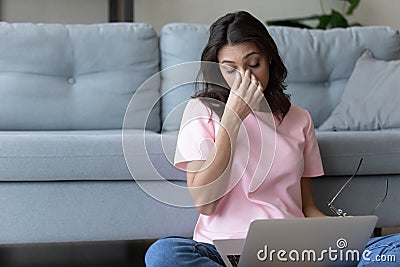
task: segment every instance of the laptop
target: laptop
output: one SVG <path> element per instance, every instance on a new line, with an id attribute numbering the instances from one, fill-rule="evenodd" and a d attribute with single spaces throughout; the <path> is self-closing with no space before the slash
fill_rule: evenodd
<path id="1" fill-rule="evenodd" d="M 214 244 L 228 267 L 286 266 L 356 266 L 358 261 L 362 258 L 363 252 L 378 220 L 376 215 L 364 216 L 328 217 L 306 218 L 274 219 L 268 220 L 254 220 L 250 224 L 246 239 L 225 239 L 213 240 Z"/>

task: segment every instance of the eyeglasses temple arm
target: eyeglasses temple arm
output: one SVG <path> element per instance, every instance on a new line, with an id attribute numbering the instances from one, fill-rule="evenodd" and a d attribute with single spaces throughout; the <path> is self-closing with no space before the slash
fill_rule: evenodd
<path id="1" fill-rule="evenodd" d="M 329 205 L 331 205 L 343 190 L 352 179 L 358 172 L 362 163 L 363 159 L 364 158 L 361 158 L 357 168 L 355 172 L 346 182 L 340 189 L 328 204 Z"/>
<path id="2" fill-rule="evenodd" d="M 386 178 L 386 187 L 385 194 L 383 198 L 374 209 L 370 214 L 374 214 L 377 209 L 381 206 L 387 197 L 388 193 L 388 178 Z"/>

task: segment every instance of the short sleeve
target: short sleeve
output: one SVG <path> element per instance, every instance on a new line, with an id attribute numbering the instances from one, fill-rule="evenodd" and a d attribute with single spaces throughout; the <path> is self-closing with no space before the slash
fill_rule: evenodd
<path id="1" fill-rule="evenodd" d="M 308 111 L 306 111 L 308 118 L 308 125 L 306 134 L 305 139 L 305 144 L 303 153 L 304 161 L 304 166 L 303 177 L 315 177 L 324 175 L 324 172 L 320 152 L 317 140 L 315 133 L 314 125 L 310 115 Z"/>
<path id="2" fill-rule="evenodd" d="M 187 163 L 194 160 L 206 160 L 214 145 L 215 141 L 215 119 L 215 112 L 211 112 L 211 110 L 198 99 L 192 99 L 187 104 L 184 111 L 178 136 L 174 160 L 174 166 L 182 170 L 186 170 Z"/>

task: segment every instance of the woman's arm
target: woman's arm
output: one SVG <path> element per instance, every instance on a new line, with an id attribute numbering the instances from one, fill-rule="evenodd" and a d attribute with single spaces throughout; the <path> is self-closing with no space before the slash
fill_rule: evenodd
<path id="1" fill-rule="evenodd" d="M 305 216 L 306 217 L 322 217 L 327 216 L 321 212 L 315 205 L 312 193 L 312 182 L 310 177 L 302 177 L 301 180 L 301 185 L 302 205 L 302 209 Z"/>
<path id="2" fill-rule="evenodd" d="M 187 164 L 187 182 L 190 194 L 194 201 L 197 209 L 201 214 L 210 215 L 214 212 L 219 200 L 225 193 L 227 184 L 229 180 L 230 169 L 232 157 L 233 145 L 235 143 L 239 127 L 239 123 L 233 121 L 223 127 L 220 126 L 216 137 L 214 146 L 207 160 L 203 161 L 192 161 Z"/>
<path id="3" fill-rule="evenodd" d="M 263 96 L 261 83 L 257 85 L 256 77 L 247 70 L 243 78 L 238 74 L 232 86 L 231 91 L 226 104 L 225 109 L 220 121 L 219 130 L 215 139 L 214 146 L 206 161 L 193 161 L 188 163 L 187 168 L 187 182 L 190 193 L 195 203 L 197 210 L 204 215 L 210 215 L 214 212 L 219 200 L 224 196 L 229 181 L 231 161 L 234 151 L 234 147 L 242 120 L 244 120 L 260 102 Z"/>

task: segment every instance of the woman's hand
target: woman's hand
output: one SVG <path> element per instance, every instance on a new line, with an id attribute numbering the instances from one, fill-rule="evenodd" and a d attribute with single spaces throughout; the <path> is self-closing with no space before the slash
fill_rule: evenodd
<path id="1" fill-rule="evenodd" d="M 260 103 L 264 96 L 263 92 L 263 88 L 261 84 L 251 72 L 248 68 L 243 76 L 237 71 L 234 82 L 232 86 L 231 91 L 226 104 L 225 111 L 232 112 L 236 116 L 243 120 L 252 112 L 258 109 Z"/>
<path id="2" fill-rule="evenodd" d="M 314 201 L 312 193 L 312 183 L 311 178 L 307 177 L 302 177 L 301 180 L 301 184 L 302 204 L 302 209 L 305 216 L 306 217 L 325 217 L 327 216 L 318 209 L 315 204 Z"/>

